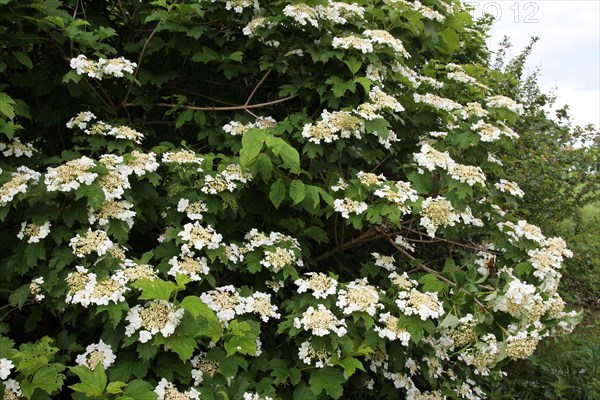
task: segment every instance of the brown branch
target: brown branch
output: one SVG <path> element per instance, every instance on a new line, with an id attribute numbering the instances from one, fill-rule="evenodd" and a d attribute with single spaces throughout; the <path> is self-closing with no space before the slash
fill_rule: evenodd
<path id="1" fill-rule="evenodd" d="M 266 107 L 288 101 L 298 96 L 299 95 L 293 95 L 284 98 L 272 101 L 261 103 L 244 105 L 228 106 L 219 107 L 209 106 L 191 106 L 187 105 L 178 106 L 177 104 L 167 103 L 155 103 L 154 106 L 160 107 L 175 108 L 179 108 L 192 110 L 205 111 L 226 111 L 243 110 L 261 108 Z M 123 106 L 126 107 L 135 107 L 140 105 L 133 103 L 124 103 Z"/>
<path id="2" fill-rule="evenodd" d="M 318 263 L 326 259 L 331 257 L 336 254 L 347 249 L 359 246 L 370 241 L 377 239 L 378 237 L 373 227 L 372 227 L 357 237 L 341 245 L 330 250 L 318 257 L 314 259 L 314 263 Z"/>
<path id="3" fill-rule="evenodd" d="M 248 105 L 258 89 L 264 82 L 272 70 L 270 68 L 254 88 L 252 91 L 244 104 L 246 106 Z"/>

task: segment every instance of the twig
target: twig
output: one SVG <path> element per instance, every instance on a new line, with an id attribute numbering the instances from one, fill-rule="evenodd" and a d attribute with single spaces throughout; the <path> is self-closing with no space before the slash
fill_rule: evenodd
<path id="1" fill-rule="evenodd" d="M 289 96 L 284 98 L 267 102 L 261 103 L 244 105 L 228 106 L 219 107 L 209 106 L 193 106 L 185 105 L 179 106 L 175 104 L 169 103 L 156 103 L 153 105 L 159 107 L 176 108 L 174 107 L 185 109 L 203 111 L 226 111 L 243 110 L 261 108 L 266 107 L 288 101 L 294 98 L 298 97 L 297 93 L 296 95 Z M 123 106 L 126 107 L 135 107 L 140 106 L 139 104 L 131 103 L 124 103 Z"/>
<path id="2" fill-rule="evenodd" d="M 318 263 L 340 252 L 348 249 L 354 247 L 359 246 L 365 243 L 373 240 L 377 238 L 374 228 L 370 228 L 370 229 L 362 233 L 362 234 L 346 243 L 344 243 L 340 246 L 338 246 L 328 251 L 315 259 L 314 262 Z"/>
<path id="3" fill-rule="evenodd" d="M 246 106 L 248 105 L 258 89 L 264 82 L 272 70 L 270 68 L 254 88 L 252 91 L 244 104 Z"/>
<path id="4" fill-rule="evenodd" d="M 374 228 L 378 234 L 386 240 L 397 250 L 407 257 L 407 258 L 412 261 L 416 259 L 404 249 L 392 240 L 392 238 L 384 231 L 379 227 L 375 226 Z M 422 270 L 435 276 L 439 279 L 447 283 L 453 287 L 456 287 L 456 283 L 450 280 L 442 275 L 438 272 L 430 268 L 423 264 L 421 264 L 415 267 Z M 474 296 L 474 302 L 479 306 L 481 310 L 486 310 L 486 307 Z M 465 289 L 460 288 L 461 291 Z"/>

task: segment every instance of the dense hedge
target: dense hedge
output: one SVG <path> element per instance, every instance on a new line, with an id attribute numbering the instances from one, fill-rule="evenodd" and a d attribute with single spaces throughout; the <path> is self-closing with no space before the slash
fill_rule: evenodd
<path id="1" fill-rule="evenodd" d="M 572 255 L 561 238 L 545 236 L 538 227 L 519 217 L 520 188 L 506 173 L 498 156 L 511 148 L 522 107 L 497 89 L 504 75 L 488 67 L 484 36 L 459 2 L 435 0 L 286 3 L 282 1 L 22 1 L 0 0 L 1 90 L 0 260 L 1 298 L 0 374 L 5 398 L 198 399 L 337 398 L 484 399 L 488 379 L 502 379 L 502 366 L 509 360 L 528 358 L 545 336 L 570 332 L 577 319 L 557 293 L 562 258 Z"/>

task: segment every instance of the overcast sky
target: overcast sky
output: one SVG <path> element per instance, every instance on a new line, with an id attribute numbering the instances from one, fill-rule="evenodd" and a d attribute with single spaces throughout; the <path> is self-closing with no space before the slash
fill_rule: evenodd
<path id="1" fill-rule="evenodd" d="M 474 16 L 479 17 L 486 11 L 498 18 L 492 29 L 489 44 L 494 51 L 504 35 L 510 36 L 513 47 L 510 55 L 518 55 L 533 35 L 541 38 L 535 46 L 527 64 L 529 71 L 539 66 L 541 70 L 540 83 L 542 90 L 546 92 L 555 87 L 558 95 L 557 106 L 570 105 L 571 114 L 575 123 L 583 125 L 591 122 L 600 128 L 600 0 L 538 0 L 534 1 L 498 0 L 463 0 L 475 7 Z"/>

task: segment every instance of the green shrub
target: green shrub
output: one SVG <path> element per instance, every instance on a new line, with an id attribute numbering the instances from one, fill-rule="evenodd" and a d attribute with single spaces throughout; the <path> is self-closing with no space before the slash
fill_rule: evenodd
<path id="1" fill-rule="evenodd" d="M 571 254 L 561 238 L 547 236 L 519 215 L 522 192 L 496 157 L 511 147 L 521 106 L 495 89 L 504 76 L 488 68 L 483 36 L 458 1 L 362 1 L 357 4 L 317 2 L 291 4 L 281 1 L 16 1 L 0 1 L 1 89 L 0 236 L 1 313 L 0 366 L 5 398 L 189 399 L 328 398 L 484 398 L 487 379 L 499 378 L 506 362 L 530 357 L 543 337 L 570 332 L 578 319 L 557 293 L 562 261 Z"/>

